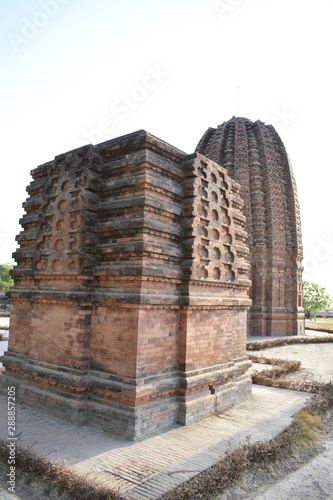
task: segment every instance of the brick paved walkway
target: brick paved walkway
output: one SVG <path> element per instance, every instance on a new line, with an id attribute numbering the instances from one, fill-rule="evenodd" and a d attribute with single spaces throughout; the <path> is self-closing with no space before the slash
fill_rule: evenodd
<path id="1" fill-rule="evenodd" d="M 253 386 L 253 395 L 232 409 L 220 416 L 212 417 L 187 427 L 179 426 L 164 434 L 135 443 L 112 436 L 87 426 L 77 427 L 47 416 L 27 407 L 19 406 L 17 412 L 18 425 L 16 430 L 21 433 L 20 442 L 23 447 L 31 446 L 36 453 L 53 460 L 62 459 L 75 470 L 88 476 L 93 481 L 103 483 L 117 490 L 128 499 L 155 499 L 214 463 L 226 451 L 229 442 L 233 448 L 250 435 L 253 440 L 268 439 L 278 434 L 291 423 L 292 417 L 305 403 L 308 394 L 272 388 Z M 0 421 L 1 437 L 6 439 L 6 397 L 0 395 Z"/>

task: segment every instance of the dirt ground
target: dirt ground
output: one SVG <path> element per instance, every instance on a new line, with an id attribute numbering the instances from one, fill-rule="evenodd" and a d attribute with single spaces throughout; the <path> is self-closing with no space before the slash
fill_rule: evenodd
<path id="1" fill-rule="evenodd" d="M 321 431 L 318 435 L 318 442 L 311 447 L 301 448 L 297 454 L 274 463 L 267 465 L 250 467 L 244 474 L 239 482 L 211 500 L 311 500 L 333 500 L 333 410 L 327 414 Z M 257 353 L 266 357 L 301 360 L 302 370 L 297 373 L 287 375 L 284 379 L 295 380 L 313 379 L 323 382 L 333 381 L 333 344 L 298 344 L 271 348 Z"/>
<path id="2" fill-rule="evenodd" d="M 210 500 L 308 500 L 326 500 L 333 499 L 333 412 L 329 412 L 323 423 L 323 427 L 318 437 L 318 442 L 311 447 L 302 448 L 296 454 L 282 460 L 262 466 L 251 466 L 243 475 L 240 481 L 232 487 L 225 489 L 223 493 Z"/>

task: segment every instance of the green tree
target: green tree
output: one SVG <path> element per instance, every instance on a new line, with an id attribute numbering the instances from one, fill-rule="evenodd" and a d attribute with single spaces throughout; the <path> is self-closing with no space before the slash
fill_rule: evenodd
<path id="1" fill-rule="evenodd" d="M 315 320 L 317 311 L 318 310 L 324 310 L 332 304 L 332 300 L 327 292 L 325 288 L 315 283 L 311 283 L 306 281 L 303 284 L 303 303 L 304 309 L 309 310 L 310 308 L 314 315 Z"/>
<path id="2" fill-rule="evenodd" d="M 8 289 L 13 285 L 13 281 L 9 274 L 10 270 L 13 268 L 13 264 L 7 263 L 9 264 L 0 264 L 0 292 Z"/>

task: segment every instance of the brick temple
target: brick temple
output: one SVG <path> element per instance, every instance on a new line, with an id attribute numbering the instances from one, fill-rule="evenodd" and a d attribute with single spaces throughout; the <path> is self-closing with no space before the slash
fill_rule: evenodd
<path id="1" fill-rule="evenodd" d="M 244 199 L 245 228 L 248 234 L 247 242 L 250 248 L 249 259 L 251 266 L 251 277 L 252 284 L 251 293 L 252 305 L 248 317 L 248 335 L 275 336 L 297 335 L 304 333 L 304 315 L 302 299 L 302 250 L 300 213 L 295 182 L 290 162 L 285 147 L 273 126 L 257 121 L 253 123 L 249 119 L 235 117 L 216 128 L 208 128 L 198 145 L 197 151 L 226 168 L 229 175 L 241 185 L 240 196 Z"/>
<path id="2" fill-rule="evenodd" d="M 226 168 L 198 152 L 188 155 L 143 130 L 94 146 L 90 145 L 61 155 L 32 171 L 33 180 L 28 188 L 29 197 L 24 204 L 25 214 L 21 220 L 23 230 L 17 238 L 20 247 L 14 254 L 17 265 L 13 271 L 14 285 L 10 293 L 11 307 L 9 346 L 2 360 L 6 370 L 0 377 L 2 386 L 17 384 L 19 400 L 49 414 L 77 424 L 89 424 L 130 439 L 139 439 L 168 429 L 177 424 L 185 424 L 222 411 L 251 393 L 250 366 L 246 353 L 247 313 L 250 306 L 249 251 L 240 187 Z"/>

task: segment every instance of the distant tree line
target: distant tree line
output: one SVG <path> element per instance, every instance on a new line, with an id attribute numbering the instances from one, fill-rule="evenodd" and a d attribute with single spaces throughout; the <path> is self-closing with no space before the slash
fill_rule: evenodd
<path id="1" fill-rule="evenodd" d="M 7 290 L 13 285 L 13 281 L 9 274 L 11 269 L 13 268 L 13 265 L 9 263 L 5 264 L 0 264 L 0 292 L 3 292 Z"/>

